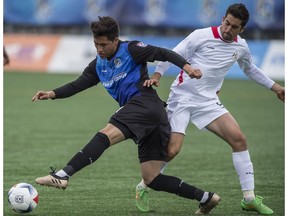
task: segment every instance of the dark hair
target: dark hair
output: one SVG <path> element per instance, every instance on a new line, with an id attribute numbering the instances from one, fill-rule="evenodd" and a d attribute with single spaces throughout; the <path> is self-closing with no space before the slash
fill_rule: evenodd
<path id="1" fill-rule="evenodd" d="M 115 38 L 119 36 L 120 29 L 118 24 L 116 20 L 113 18 L 109 16 L 100 17 L 99 15 L 99 21 L 95 21 L 91 22 L 91 30 L 93 34 L 93 37 L 106 36 L 108 39 L 109 40 L 113 41 Z"/>
<path id="2" fill-rule="evenodd" d="M 247 23 L 249 19 L 249 13 L 245 5 L 240 3 L 235 3 L 237 4 L 230 5 L 226 11 L 225 17 L 227 17 L 228 14 L 230 14 L 236 18 L 241 20 L 242 22 L 241 24 L 243 28 Z"/>

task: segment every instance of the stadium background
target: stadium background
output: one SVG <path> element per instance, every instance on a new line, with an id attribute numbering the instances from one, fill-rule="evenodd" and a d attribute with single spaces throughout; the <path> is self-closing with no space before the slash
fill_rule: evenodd
<path id="1" fill-rule="evenodd" d="M 110 15 L 117 19 L 121 27 L 121 40 L 127 40 L 134 39 L 143 41 L 150 44 L 171 48 L 195 29 L 215 25 L 219 25 L 228 5 L 235 2 L 231 0 L 139 0 L 60 0 L 4 0 L 4 42 L 11 59 L 11 63 L 4 71 L 29 71 L 55 73 L 81 73 L 83 69 L 96 55 L 89 27 L 90 22 L 100 16 Z M 246 30 L 241 36 L 247 39 L 255 64 L 261 68 L 271 79 L 284 80 L 284 0 L 242 0 L 250 12 L 250 19 Z M 228 74 L 227 78 L 246 78 L 240 70 L 236 63 Z M 178 73 L 178 69 L 171 67 L 167 74 L 174 75 Z M 149 71 L 153 72 L 156 63 L 150 64 Z"/>

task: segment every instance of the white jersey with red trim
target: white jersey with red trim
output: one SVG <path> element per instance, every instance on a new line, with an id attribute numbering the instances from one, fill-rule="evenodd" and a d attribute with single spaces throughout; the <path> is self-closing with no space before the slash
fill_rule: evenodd
<path id="1" fill-rule="evenodd" d="M 193 32 L 177 45 L 173 50 L 185 58 L 190 63 L 193 68 L 202 70 L 202 79 L 192 79 L 183 71 L 181 71 L 172 84 L 168 102 L 171 100 L 176 101 L 186 100 L 193 101 L 193 103 L 199 103 L 208 102 L 212 100 L 218 99 L 217 93 L 220 89 L 223 83 L 225 76 L 234 63 L 237 61 L 240 67 L 249 78 L 262 85 L 270 89 L 275 82 L 266 76 L 258 67 L 253 64 L 250 52 L 246 41 L 238 35 L 232 42 L 228 42 L 221 38 L 220 27 L 212 27 L 196 30 Z M 159 72 L 162 76 L 171 64 L 168 62 L 160 62 L 157 66 L 155 72 Z"/>

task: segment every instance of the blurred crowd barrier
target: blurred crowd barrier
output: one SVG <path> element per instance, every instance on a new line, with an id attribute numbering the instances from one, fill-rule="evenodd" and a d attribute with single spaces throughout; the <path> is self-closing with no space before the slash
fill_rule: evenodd
<path id="1" fill-rule="evenodd" d="M 4 43 L 10 58 L 11 62 L 5 69 L 5 71 L 43 72 L 48 73 L 81 73 L 84 69 L 96 56 L 96 50 L 93 43 L 92 35 L 42 35 L 12 34 L 4 34 Z M 284 80 L 284 40 L 269 40 L 263 41 L 247 40 L 255 64 L 260 68 L 271 78 L 275 80 Z M 184 37 L 134 36 L 121 36 L 121 40 L 138 40 L 153 45 L 160 46 L 171 49 L 175 47 Z M 247 78 L 236 63 L 232 67 L 227 76 L 227 78 L 239 79 L 245 79 Z M 175 76 L 179 73 L 179 68 L 173 66 L 167 71 L 166 75 Z M 153 73 L 157 62 L 150 63 L 148 68 L 150 73 Z"/>
<path id="2" fill-rule="evenodd" d="M 138 0 L 24 0 L 4 0 L 4 22 L 7 24 L 32 25 L 38 26 L 43 25 L 86 25 L 100 16 L 110 15 L 117 19 L 120 25 L 131 26 L 142 26 L 171 27 L 198 28 L 213 25 L 219 25 L 226 10 L 229 5 L 236 2 L 232 0 Z M 256 28 L 265 29 L 284 29 L 284 0 L 241 0 L 240 2 L 245 4 L 250 12 L 250 20 L 247 26 L 248 29 Z"/>

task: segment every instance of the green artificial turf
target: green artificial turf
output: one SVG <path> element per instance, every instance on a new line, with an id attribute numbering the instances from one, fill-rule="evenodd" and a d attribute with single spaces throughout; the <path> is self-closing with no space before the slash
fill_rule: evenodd
<path id="1" fill-rule="evenodd" d="M 69 99 L 32 103 L 31 99 L 37 90 L 49 90 L 73 80 L 77 75 L 68 75 L 25 73 L 12 73 L 4 72 L 4 119 L 4 145 L 3 149 L 4 157 L 3 196 L 4 216 L 18 215 L 10 209 L 7 199 L 7 192 L 15 183 L 26 182 L 34 185 L 39 194 L 39 206 L 28 215 L 63 216 L 70 216 L 115 215 L 119 216 L 134 215 L 154 216 L 159 215 L 193 215 L 199 206 L 197 202 L 181 198 L 171 194 L 150 190 L 150 203 L 152 211 L 148 213 L 140 213 L 134 204 L 134 190 L 141 178 L 137 154 L 137 146 L 129 140 L 108 149 L 98 161 L 82 170 L 71 178 L 69 187 L 65 191 L 39 186 L 34 183 L 35 178 L 48 174 L 50 165 L 61 169 L 74 154 L 78 151 L 94 136 L 96 132 L 104 127 L 112 114 L 118 107 L 102 86 L 94 87 Z M 248 80 L 226 80 L 220 93 L 221 101 L 237 120 L 247 138 L 251 158 L 254 166 L 255 184 L 255 193 L 264 197 L 264 202 L 275 211 L 274 216 L 284 216 L 284 104 L 278 100 L 274 93 Z M 181 152 L 167 167 L 165 174 L 178 176 L 185 181 L 208 191 L 215 191 L 221 196 L 222 200 L 219 206 L 210 213 L 214 215 L 225 216 L 256 215 L 252 212 L 243 212 L 240 206 L 242 195 L 237 175 L 232 163 L 231 148 L 222 140 L 209 132 L 201 132 L 194 126 L 190 124 Z M 167 98 L 173 78 L 169 77 L 163 77 L 158 91 L 163 101 Z"/>

